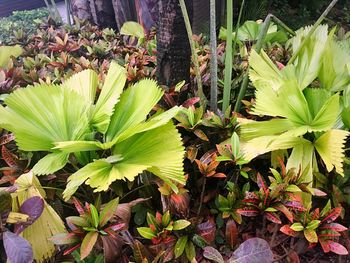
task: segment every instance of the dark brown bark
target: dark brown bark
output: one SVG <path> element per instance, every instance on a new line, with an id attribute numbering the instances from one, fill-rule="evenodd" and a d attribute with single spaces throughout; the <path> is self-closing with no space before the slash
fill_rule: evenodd
<path id="1" fill-rule="evenodd" d="M 180 6 L 178 0 L 159 0 L 159 13 L 157 29 L 157 76 L 159 84 L 168 86 L 172 86 L 183 80 L 190 82 L 190 70 L 191 52 L 188 38 Z M 192 1 L 186 1 L 188 12 L 191 19 L 192 16 Z"/>
<path id="2" fill-rule="evenodd" d="M 105 28 L 117 28 L 117 23 L 116 23 L 112 0 L 90 0 L 90 7 L 93 19 L 94 22 L 99 26 Z"/>
<path id="3" fill-rule="evenodd" d="M 77 17 L 82 20 L 87 20 L 91 22 L 93 21 L 92 15 L 90 7 L 90 1 L 88 0 L 71 0 L 71 9 L 72 15 Z"/>

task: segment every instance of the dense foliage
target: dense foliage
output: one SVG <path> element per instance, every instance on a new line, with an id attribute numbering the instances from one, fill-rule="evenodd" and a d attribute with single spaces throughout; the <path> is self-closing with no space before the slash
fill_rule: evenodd
<path id="1" fill-rule="evenodd" d="M 0 18 L 0 44 L 5 44 L 5 45 L 9 44 L 13 42 L 14 36 L 19 37 L 24 34 L 31 34 L 35 33 L 38 25 L 47 19 L 48 13 L 47 9 L 43 8 L 44 9 L 38 9 L 26 11 L 14 11 L 12 15 L 8 17 Z"/>
<path id="2" fill-rule="evenodd" d="M 300 28 L 294 36 L 275 25 L 270 25 L 261 53 L 254 50 L 263 26 L 260 22 L 247 21 L 237 31 L 237 50 L 233 55 L 232 91 L 229 100 L 232 105 L 237 97 L 238 85 L 249 72 L 250 84 L 243 102 L 246 107 L 240 112 L 233 113 L 230 106 L 225 112 L 208 110 L 196 95 L 195 68 L 191 70 L 192 83 L 179 83 L 173 87 L 159 87 L 155 81 L 156 57 L 154 32 L 145 35 L 141 27 L 134 23 L 126 24 L 119 34 L 110 29 L 100 29 L 77 19 L 72 27 L 56 25 L 53 21 L 41 25 L 35 35 L 15 35 L 10 43 L 22 45 L 0 52 L 0 121 L 1 133 L 0 222 L 1 251 L 12 262 L 32 261 L 42 262 L 51 258 L 57 261 L 74 260 L 78 262 L 270 262 L 297 262 L 320 258 L 331 261 L 335 254 L 346 256 L 350 250 L 349 223 L 350 193 L 349 125 L 350 93 L 350 38 L 342 30 L 330 29 L 325 25 L 318 26 L 313 33 L 310 27 Z M 209 95 L 210 77 L 210 50 L 205 36 L 193 36 L 205 93 Z M 222 28 L 217 49 L 219 98 L 223 97 L 226 31 Z M 15 249 L 11 242 L 19 244 Z"/>

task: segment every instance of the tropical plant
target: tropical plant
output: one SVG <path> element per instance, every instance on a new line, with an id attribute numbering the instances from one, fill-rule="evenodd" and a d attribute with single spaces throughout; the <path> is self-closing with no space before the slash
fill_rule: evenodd
<path id="1" fill-rule="evenodd" d="M 51 152 L 33 166 L 33 173 L 38 174 L 50 174 L 64 167 L 69 160 L 70 153 L 74 153 L 75 158 L 80 164 L 85 166 L 69 177 L 64 197 L 67 201 L 71 197 L 81 184 L 85 182 L 97 191 L 105 191 L 114 180 L 126 180 L 133 181 L 136 176 L 145 169 L 158 176 L 177 191 L 174 182 L 185 183 L 185 178 L 183 174 L 182 159 L 184 153 L 181 143 L 181 139 L 174 126 L 170 121 L 179 111 L 178 107 L 156 115 L 146 121 L 147 116 L 163 94 L 154 81 L 150 80 L 142 80 L 122 93 L 126 78 L 124 69 L 113 61 L 110 67 L 96 104 L 94 103 L 98 85 L 98 76 L 93 70 L 86 70 L 75 75 L 59 86 L 43 84 L 18 90 L 9 95 L 5 100 L 7 107 L 0 106 L 1 117 L 0 126 L 15 133 L 17 146 L 23 151 L 44 151 Z M 111 149 L 110 155 L 101 159 L 95 151 Z M 102 137 L 101 141 L 93 139 L 97 137 Z"/>
<path id="2" fill-rule="evenodd" d="M 56 250 L 55 245 L 50 241 L 47 240 L 56 234 L 65 232 L 66 230 L 63 222 L 56 212 L 43 198 L 46 198 L 46 194 L 39 181 L 32 172 L 30 172 L 20 176 L 15 182 L 17 189 L 15 193 L 13 193 L 13 211 L 23 211 L 21 209 L 23 205 L 34 197 L 41 200 L 43 208 L 41 209 L 42 213 L 35 217 L 37 221 L 25 228 L 21 234 L 28 241 L 32 247 L 33 251 L 34 260 L 38 262 L 44 262 L 46 260 L 51 258 Z M 33 209 L 35 207 L 33 203 Z"/>
<path id="3" fill-rule="evenodd" d="M 328 79 L 322 72 L 322 68 L 330 64 L 322 60 L 324 54 L 331 55 L 328 49 L 339 45 L 328 44 L 333 41 L 333 34 L 327 35 L 327 25 L 317 27 L 315 32 L 308 40 L 304 46 L 300 46 L 311 28 L 300 29 L 291 41 L 293 52 L 300 50 L 295 62 L 279 70 L 263 51 L 260 56 L 253 50 L 250 57 L 250 77 L 256 89 L 256 102 L 251 113 L 255 115 L 262 115 L 274 117 L 280 117 L 265 121 L 255 121 L 241 120 L 240 133 L 243 144 L 243 151 L 247 161 L 266 152 L 282 149 L 293 149 L 287 164 L 287 169 L 293 168 L 302 169 L 304 183 L 312 182 L 312 172 L 318 169 L 314 153 L 317 152 L 325 164 L 329 172 L 335 168 L 337 173 L 343 174 L 342 164 L 344 156 L 343 147 L 346 137 L 350 134 L 346 131 L 334 128 L 340 113 L 340 94 L 334 92 L 341 91 L 344 87 L 342 78 L 335 78 L 335 70 Z M 321 80 L 319 88 L 314 81 L 317 77 Z M 345 52 L 344 50 L 336 49 L 340 52 Z M 329 59 L 326 61 L 333 61 L 333 57 Z"/>
<path id="4" fill-rule="evenodd" d="M 338 238 L 341 234 L 339 233 L 347 230 L 347 228 L 340 224 L 334 222 L 341 214 L 342 208 L 338 207 L 331 209 L 331 203 L 332 202 L 328 201 L 325 207 L 320 211 L 319 207 L 312 211 L 309 209 L 296 215 L 296 220 L 293 224 L 285 225 L 281 227 L 280 231 L 287 235 L 295 237 L 300 235 L 301 232 L 311 246 L 315 246 L 319 242 L 324 252 L 327 253 L 331 251 L 337 254 L 342 255 L 347 255 L 348 253 L 347 249 L 343 246 L 337 242 Z"/>
<path id="5" fill-rule="evenodd" d="M 114 214 L 117 210 L 119 199 L 117 198 L 110 201 L 99 209 L 92 204 L 86 203 L 84 207 L 77 199 L 72 200 L 80 216 L 71 216 L 66 218 L 66 222 L 70 229 L 70 233 L 61 233 L 57 234 L 50 239 L 53 242 L 57 245 L 70 245 L 72 246 L 65 250 L 64 254 L 70 254 L 80 248 L 80 260 L 83 260 L 89 256 L 95 247 L 102 246 L 105 260 L 107 262 L 114 262 L 116 258 L 121 256 L 121 247 L 124 243 L 118 233 L 118 232 L 126 227 L 126 223 L 112 223 L 109 221 L 113 218 Z"/>
<path id="6" fill-rule="evenodd" d="M 30 262 L 33 260 L 33 251 L 29 242 L 24 238 L 20 236 L 21 233 L 38 219 L 42 213 L 44 208 L 44 202 L 42 198 L 38 197 L 32 197 L 26 200 L 20 207 L 19 212 L 12 212 L 12 205 L 11 188 L 0 190 L 0 228 L 0 235 L 3 245 L 1 251 L 11 263 Z M 6 224 L 13 224 L 14 228 L 14 232 L 10 231 L 6 226 Z"/>

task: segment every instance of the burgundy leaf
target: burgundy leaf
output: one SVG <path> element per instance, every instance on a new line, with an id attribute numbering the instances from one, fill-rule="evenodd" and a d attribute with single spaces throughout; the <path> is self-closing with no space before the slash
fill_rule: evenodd
<path id="1" fill-rule="evenodd" d="M 329 253 L 330 251 L 330 244 L 329 246 L 330 240 L 327 240 L 319 239 L 319 242 L 322 248 L 325 253 Z"/>
<path id="2" fill-rule="evenodd" d="M 321 223 L 326 222 L 328 222 L 329 223 L 334 221 L 341 215 L 342 209 L 341 207 L 337 207 L 329 211 L 326 215 L 322 220 Z"/>
<path id="3" fill-rule="evenodd" d="M 239 246 L 237 250 L 234 251 L 233 256 L 231 259 L 232 260 L 236 263 L 250 263 L 254 262 L 265 263 L 269 263 L 273 262 L 274 257 L 268 243 L 264 240 L 260 238 L 250 238 L 244 242 Z"/>
<path id="4" fill-rule="evenodd" d="M 284 204 L 285 206 L 290 208 L 294 210 L 300 211 L 302 212 L 306 210 L 302 204 L 300 202 L 296 201 L 288 201 L 284 202 Z"/>
<path id="5" fill-rule="evenodd" d="M 227 221 L 225 232 L 226 241 L 232 250 L 237 243 L 238 239 L 238 230 L 236 224 L 234 220 L 231 219 Z"/>
<path id="6" fill-rule="evenodd" d="M 14 135 L 12 134 L 5 134 L 7 135 L 2 135 L 4 136 L 0 137 L 0 145 L 4 145 L 8 143 L 13 140 L 14 140 Z"/>
<path id="7" fill-rule="evenodd" d="M 342 245 L 336 242 L 332 241 L 330 241 L 329 244 L 330 251 L 331 251 L 339 255 L 348 255 L 348 252 L 346 248 Z"/>
<path id="8" fill-rule="evenodd" d="M 274 205 L 273 207 L 283 213 L 292 224 L 293 222 L 293 215 L 287 208 L 287 207 L 282 204 L 277 204 L 279 205 Z"/>
<path id="9" fill-rule="evenodd" d="M 267 185 L 266 184 L 260 173 L 258 173 L 257 176 L 257 183 L 259 187 L 263 189 L 265 194 L 267 193 L 268 189 Z"/>
<path id="10" fill-rule="evenodd" d="M 2 154 L 2 158 L 6 163 L 9 167 L 18 167 L 19 161 L 17 156 L 12 153 L 3 145 L 2 148 L 1 152 Z"/>
<path id="11" fill-rule="evenodd" d="M 72 200 L 74 205 L 76 209 L 80 216 L 81 215 L 85 214 L 85 211 L 82 205 L 78 199 L 74 197 L 73 198 Z"/>
<path id="12" fill-rule="evenodd" d="M 183 107 L 188 108 L 191 106 L 192 106 L 200 101 L 200 98 L 198 97 L 194 97 L 192 98 L 191 98 L 185 101 L 182 105 Z"/>
<path id="13" fill-rule="evenodd" d="M 81 245 L 80 243 L 68 249 L 63 252 L 63 255 L 68 255 L 72 253 L 74 251 L 78 249 Z"/>
<path id="14" fill-rule="evenodd" d="M 331 224 L 327 224 L 320 226 L 320 229 L 328 229 L 333 230 L 339 232 L 345 231 L 349 228 L 347 228 L 344 226 L 340 224 L 336 223 L 329 223 Z"/>
<path id="15" fill-rule="evenodd" d="M 7 231 L 3 233 L 3 244 L 8 258 L 11 263 L 31 263 L 33 260 L 33 252 L 31 247 L 28 241 L 21 237 L 9 231 Z"/>
<path id="16" fill-rule="evenodd" d="M 247 208 L 237 209 L 237 212 L 242 215 L 244 216 L 251 217 L 257 216 L 259 213 L 260 212 L 256 209 L 251 207 L 252 208 Z"/>
<path id="17" fill-rule="evenodd" d="M 122 253 L 122 247 L 123 243 L 120 237 L 102 236 L 101 237 L 103 245 L 104 257 L 106 263 L 111 263 L 115 262 L 121 257 Z"/>
<path id="18" fill-rule="evenodd" d="M 293 230 L 294 229 L 291 229 L 289 225 L 285 225 L 281 227 L 280 230 L 280 231 L 286 235 L 294 237 L 298 236 L 299 234 L 298 232 Z"/>
<path id="19" fill-rule="evenodd" d="M 276 213 L 270 212 L 265 212 L 265 214 L 264 214 L 269 221 L 277 224 L 281 224 L 282 223 L 279 217 Z"/>
<path id="20" fill-rule="evenodd" d="M 206 240 L 207 243 L 209 244 L 215 240 L 216 225 L 210 221 L 205 221 L 207 222 L 202 223 L 197 226 L 197 231 L 198 235 L 199 235 Z"/>

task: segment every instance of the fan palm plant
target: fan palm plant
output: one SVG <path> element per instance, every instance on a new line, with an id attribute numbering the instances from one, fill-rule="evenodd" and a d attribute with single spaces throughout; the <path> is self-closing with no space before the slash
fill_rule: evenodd
<path id="1" fill-rule="evenodd" d="M 81 184 L 86 183 L 97 191 L 106 191 L 110 184 L 116 180 L 126 180 L 133 181 L 136 176 L 144 170 L 148 170 L 162 179 L 176 191 L 175 183 L 185 184 L 182 163 L 184 152 L 180 136 L 171 120 L 177 113 L 180 108 L 176 107 L 147 119 L 150 112 L 163 95 L 163 91 L 158 87 L 155 81 L 148 79 L 142 80 L 123 91 L 126 80 L 126 74 L 124 69 L 116 63 L 112 62 L 98 98 L 96 98 L 99 84 L 97 73 L 91 70 L 85 70 L 75 75 L 60 85 L 40 85 L 17 90 L 7 97 L 5 101 L 6 107 L 0 106 L 0 126 L 14 133 L 18 147 L 24 151 L 44 151 L 49 153 L 33 166 L 33 172 L 38 175 L 54 173 L 65 166 L 68 162 L 70 154 L 73 154 L 83 167 L 68 178 L 68 183 L 64 193 L 64 199 L 69 199 Z M 111 155 L 103 155 L 104 151 Z"/>
<path id="2" fill-rule="evenodd" d="M 287 169 L 294 167 L 303 171 L 303 182 L 312 182 L 312 171 L 317 170 L 316 151 L 323 161 L 328 171 L 335 169 L 337 173 L 343 174 L 342 164 L 344 156 L 343 147 L 349 132 L 339 129 L 339 122 L 341 113 L 340 102 L 340 92 L 350 83 L 349 62 L 350 51 L 344 49 L 334 41 L 332 31 L 328 36 L 328 29 L 326 25 L 318 27 L 302 49 L 295 61 L 281 70 L 272 62 L 264 52 L 259 55 L 253 51 L 250 57 L 250 77 L 256 89 L 256 102 L 251 114 L 269 116 L 274 118 L 266 121 L 259 121 L 241 120 L 240 131 L 245 158 L 249 160 L 264 153 L 282 149 L 292 149 L 287 165 Z M 309 26 L 297 32 L 296 36 L 291 40 L 291 45 L 294 52 L 298 49 L 310 30 Z M 344 59 L 336 61 L 339 57 Z M 315 82 L 318 78 L 319 83 Z"/>

